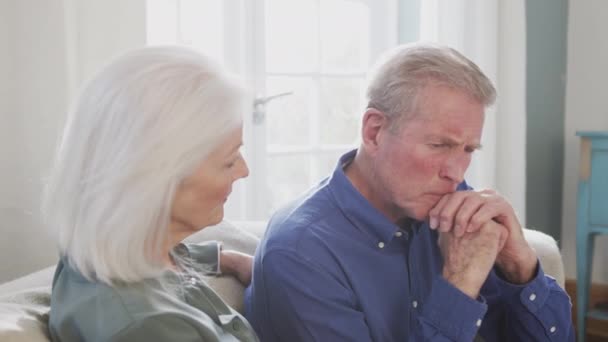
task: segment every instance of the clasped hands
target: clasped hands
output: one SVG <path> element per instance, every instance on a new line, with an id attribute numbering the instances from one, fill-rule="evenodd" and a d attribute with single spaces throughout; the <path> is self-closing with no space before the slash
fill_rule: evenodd
<path id="1" fill-rule="evenodd" d="M 480 191 L 459 191 L 444 195 L 429 213 L 429 223 L 431 228 L 439 231 L 439 246 L 444 259 L 443 276 L 446 280 L 471 298 L 476 299 L 483 284 L 495 264 L 507 281 L 516 284 L 525 284 L 534 278 L 537 266 L 537 255 L 524 238 L 522 228 L 511 205 L 501 196 L 493 190 L 484 190 Z"/>

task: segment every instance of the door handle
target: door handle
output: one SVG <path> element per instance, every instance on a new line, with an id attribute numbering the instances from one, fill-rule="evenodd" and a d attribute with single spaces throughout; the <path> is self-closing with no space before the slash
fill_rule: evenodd
<path id="1" fill-rule="evenodd" d="M 264 123 L 266 115 L 266 104 L 269 102 L 282 97 L 288 96 L 293 94 L 293 91 L 286 92 L 280 93 L 265 97 L 256 97 L 253 102 L 254 109 L 253 112 L 253 125 L 259 125 Z"/>

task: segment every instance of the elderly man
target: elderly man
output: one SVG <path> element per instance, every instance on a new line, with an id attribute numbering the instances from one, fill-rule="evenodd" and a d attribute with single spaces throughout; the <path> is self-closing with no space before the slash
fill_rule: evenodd
<path id="1" fill-rule="evenodd" d="M 551 277 L 545 276 L 534 252 L 523 237 L 522 228 L 510 204 L 493 190 L 473 191 L 463 179 L 473 154 L 480 146 L 485 108 L 494 102 L 496 89 L 476 65 L 453 49 L 428 44 L 397 47 L 376 65 L 367 90 L 368 104 L 362 120 L 361 147 L 342 156 L 333 174 L 304 196 L 272 217 L 268 230 L 255 255 L 253 282 L 247 293 L 247 316 L 263 341 L 471 341 L 475 338 L 486 341 L 574 341 L 569 298 Z"/>

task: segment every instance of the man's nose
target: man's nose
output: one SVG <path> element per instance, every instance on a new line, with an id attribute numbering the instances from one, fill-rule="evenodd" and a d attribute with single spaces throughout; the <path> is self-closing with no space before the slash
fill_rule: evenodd
<path id="1" fill-rule="evenodd" d="M 448 158 L 442 166 L 440 173 L 440 177 L 444 179 L 448 180 L 453 183 L 457 184 L 461 183 L 464 179 L 464 175 L 470 163 L 471 157 L 468 153 L 465 155 L 461 155 L 455 156 Z"/>

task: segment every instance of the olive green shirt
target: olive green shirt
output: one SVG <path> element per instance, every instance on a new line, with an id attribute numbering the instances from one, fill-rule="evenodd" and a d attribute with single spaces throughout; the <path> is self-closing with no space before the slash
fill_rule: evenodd
<path id="1" fill-rule="evenodd" d="M 91 282 L 74 269 L 62 258 L 57 267 L 53 281 L 49 328 L 51 339 L 56 342 L 89 341 L 258 341 L 254 331 L 244 317 L 230 307 L 205 283 L 194 277 L 189 278 L 179 277 L 168 271 L 164 279 L 182 284 L 174 291 L 168 292 L 158 279 L 150 279 L 135 283 L 112 287 L 100 282 Z M 191 244 L 178 246 L 179 252 L 188 254 L 194 262 L 211 271 L 218 270 L 219 247 L 216 242 L 199 245 Z"/>

